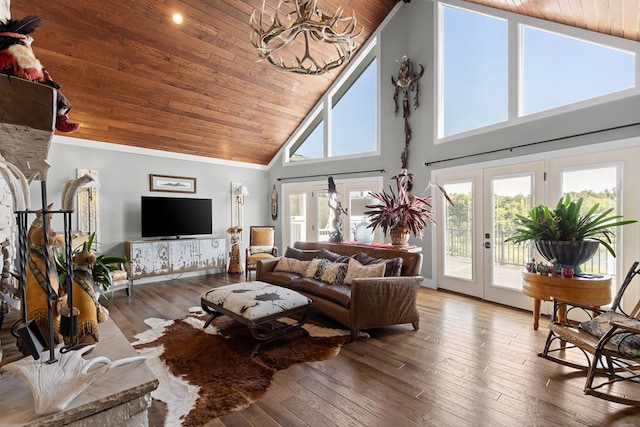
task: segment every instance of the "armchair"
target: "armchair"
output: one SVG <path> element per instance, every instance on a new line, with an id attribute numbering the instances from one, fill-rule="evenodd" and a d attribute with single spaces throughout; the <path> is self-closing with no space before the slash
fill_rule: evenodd
<path id="1" fill-rule="evenodd" d="M 250 270 L 255 271 L 259 260 L 270 258 L 277 257 L 278 253 L 278 249 L 275 245 L 275 227 L 271 226 L 250 226 L 250 240 L 249 245 L 246 250 L 245 265 L 245 269 L 246 279 L 248 280 Z"/>
<path id="2" fill-rule="evenodd" d="M 588 372 L 583 392 L 606 400 L 640 407 L 640 300 L 628 313 L 621 307 L 624 294 L 632 280 L 640 273 L 639 262 L 635 262 L 629 270 L 608 311 L 590 307 L 577 305 L 569 302 L 554 300 L 554 311 L 544 349 L 539 356 L 557 363 Z M 586 358 L 586 364 L 579 363 L 572 348 L 580 351 Z M 560 323 L 558 312 L 566 310 L 566 319 Z M 582 320 L 586 316 L 589 320 L 577 321 L 578 313 L 582 313 Z"/>

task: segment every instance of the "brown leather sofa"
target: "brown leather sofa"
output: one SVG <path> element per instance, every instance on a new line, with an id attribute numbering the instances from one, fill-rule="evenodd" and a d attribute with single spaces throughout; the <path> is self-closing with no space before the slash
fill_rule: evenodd
<path id="1" fill-rule="evenodd" d="M 275 271 L 280 257 L 257 261 L 256 280 L 289 288 L 307 296 L 312 300 L 312 308 L 348 327 L 350 331 L 352 340 L 357 339 L 358 330 L 407 323 L 411 323 L 416 331 L 419 326 L 419 315 L 416 304 L 417 292 L 424 279 L 420 275 L 422 264 L 422 254 L 404 251 L 361 245 L 313 242 L 296 242 L 293 247 L 299 251 L 287 249 L 285 256 L 304 251 L 303 257 L 309 260 L 312 256 L 336 261 L 336 255 L 343 255 L 337 262 L 344 262 L 351 257 L 358 259 L 369 258 L 393 260 L 398 258 L 402 259 L 399 276 L 354 279 L 350 285 L 342 284 L 334 285 L 296 273 L 287 271 Z"/>

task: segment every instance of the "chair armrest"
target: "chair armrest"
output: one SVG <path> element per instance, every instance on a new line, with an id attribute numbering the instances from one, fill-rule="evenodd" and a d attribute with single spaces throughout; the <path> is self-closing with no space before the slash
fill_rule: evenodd
<path id="1" fill-rule="evenodd" d="M 640 358 L 640 320 L 632 318 L 625 318 L 622 317 L 609 320 L 610 327 L 599 340 L 596 347 L 596 355 L 601 354 L 602 351 L 612 351 L 625 358 L 636 359 Z"/>
<path id="2" fill-rule="evenodd" d="M 591 319 L 604 311 L 599 307 L 580 304 L 551 297 L 554 306 L 551 321 L 559 324 L 559 310 L 565 310 L 566 325 L 574 325 L 579 324 L 582 320 L 574 320 L 570 319 L 572 312 L 577 311 L 587 314 Z"/>
<path id="3" fill-rule="evenodd" d="M 632 333 L 636 333 L 640 334 L 640 320 L 630 318 L 625 319 L 614 319 L 609 322 L 610 325 L 618 327 L 618 329 L 623 329 L 627 331 Z"/>

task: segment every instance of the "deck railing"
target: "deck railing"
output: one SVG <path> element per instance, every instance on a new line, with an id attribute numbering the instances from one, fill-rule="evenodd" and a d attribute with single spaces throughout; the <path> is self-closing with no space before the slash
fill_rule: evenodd
<path id="1" fill-rule="evenodd" d="M 508 265 L 523 266 L 533 259 L 533 245 L 508 243 L 504 240 L 509 237 L 509 234 L 502 232 L 497 232 L 493 240 L 495 259 L 495 263 L 503 265 Z M 447 255 L 463 257 L 471 257 L 473 244 L 472 231 L 464 229 L 447 229 L 446 238 Z M 591 259 L 581 266 L 581 269 L 586 272 L 606 273 L 613 268 L 611 258 L 606 249 L 601 245 L 598 251 Z M 537 263 L 543 259 L 536 259 Z"/>

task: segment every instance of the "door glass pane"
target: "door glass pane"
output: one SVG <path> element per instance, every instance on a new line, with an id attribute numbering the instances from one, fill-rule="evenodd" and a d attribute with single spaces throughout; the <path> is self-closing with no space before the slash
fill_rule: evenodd
<path id="1" fill-rule="evenodd" d="M 469 181 L 465 182 L 445 184 L 444 187 L 454 204 L 445 203 L 444 222 L 444 275 L 451 276 L 469 280 L 473 280 L 473 201 L 472 197 L 473 183 Z"/>
<path id="2" fill-rule="evenodd" d="M 306 219 L 306 193 L 300 193 L 298 194 L 290 194 L 289 197 L 290 227 L 289 234 L 290 238 L 288 243 L 286 244 L 292 246 L 295 241 L 306 241 L 306 226 L 307 228 Z"/>
<path id="3" fill-rule="evenodd" d="M 318 235 L 316 241 L 321 242 L 325 242 L 329 240 L 329 235 L 332 229 L 332 217 L 330 214 L 328 194 L 326 191 L 316 192 L 316 205 L 317 213 L 316 218 L 318 219 L 317 224 L 318 224 L 317 231 Z"/>
<path id="4" fill-rule="evenodd" d="M 515 232 L 514 228 L 516 215 L 526 215 L 531 208 L 533 199 L 533 175 L 524 176 L 514 176 L 496 177 L 492 179 L 493 204 L 492 209 L 492 221 L 494 236 L 492 244 L 493 249 L 492 254 L 493 259 L 492 272 L 492 285 L 517 290 L 521 289 L 523 266 L 532 259 L 533 250 L 531 245 L 505 243 L 505 239 Z"/>
<path id="5" fill-rule="evenodd" d="M 621 214 L 618 205 L 619 189 L 617 185 L 618 168 L 614 165 L 607 166 L 591 167 L 587 169 L 579 169 L 565 170 L 561 173 L 562 191 L 563 195 L 569 194 L 572 200 L 583 197 L 582 213 L 586 213 L 592 206 L 599 203 L 598 213 L 613 207 L 615 214 Z M 615 258 L 608 252 L 604 246 L 600 245 L 598 252 L 590 261 L 580 266 L 581 270 L 585 272 L 591 272 L 615 276 Z M 619 251 L 614 237 L 612 245 L 617 255 Z"/>

